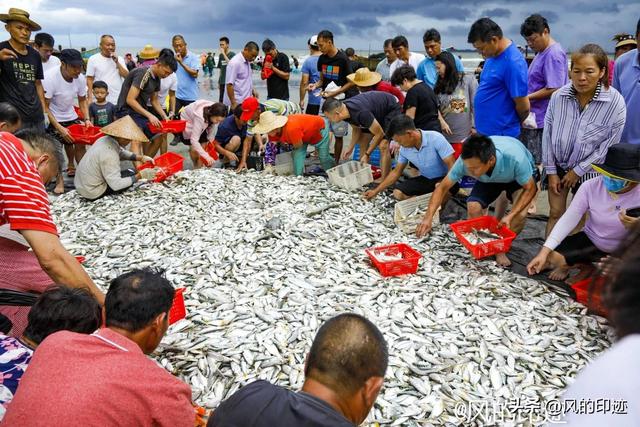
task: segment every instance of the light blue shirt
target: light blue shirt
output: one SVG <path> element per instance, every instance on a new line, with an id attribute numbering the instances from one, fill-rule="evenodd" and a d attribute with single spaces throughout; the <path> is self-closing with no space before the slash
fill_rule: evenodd
<path id="1" fill-rule="evenodd" d="M 401 147 L 399 152 L 398 163 L 407 165 L 410 162 L 418 168 L 421 175 L 429 179 L 434 179 L 443 177 L 447 174 L 448 168 L 443 159 L 453 155 L 454 151 L 452 147 L 446 139 L 438 132 L 421 130 L 422 137 L 420 149 Z"/>
<path id="2" fill-rule="evenodd" d="M 433 89 L 438 79 L 438 75 L 435 63 L 435 59 L 428 56 L 420 63 L 417 70 L 416 69 L 417 78 L 422 81 L 426 84 Z M 458 72 L 464 72 L 464 67 L 460 59 L 456 54 L 452 54 L 454 58 L 456 66 Z"/>
<path id="3" fill-rule="evenodd" d="M 625 101 L 627 113 L 625 125 L 620 142 L 635 144 L 640 144 L 640 56 L 637 48 L 624 54 L 616 60 L 613 81 L 613 87 L 621 93 Z"/>
<path id="4" fill-rule="evenodd" d="M 488 183 L 510 183 L 516 181 L 519 185 L 524 186 L 532 178 L 534 169 L 534 160 L 532 155 L 522 143 L 515 138 L 506 136 L 490 136 L 496 148 L 496 163 L 490 175 L 483 175 L 477 178 L 478 181 Z M 471 176 L 468 172 L 461 157 L 456 160 L 456 162 L 447 176 L 452 182 L 457 182 L 465 176 Z"/>
<path id="5" fill-rule="evenodd" d="M 318 60 L 320 55 L 313 55 L 306 58 L 302 66 L 301 73 L 309 75 L 309 84 L 312 84 L 318 82 L 320 78 L 320 74 L 317 68 Z M 309 91 L 308 94 L 308 105 L 320 105 L 322 98 L 318 95 L 313 94 L 317 91 Z"/>
<path id="6" fill-rule="evenodd" d="M 176 94 L 176 98 L 187 101 L 194 101 L 198 99 L 199 95 L 199 91 L 197 79 L 188 74 L 182 65 L 178 64 L 176 73 L 178 81 L 178 84 Z M 186 56 L 183 59 L 183 63 L 193 70 L 200 70 L 200 61 L 198 56 L 188 51 Z"/>

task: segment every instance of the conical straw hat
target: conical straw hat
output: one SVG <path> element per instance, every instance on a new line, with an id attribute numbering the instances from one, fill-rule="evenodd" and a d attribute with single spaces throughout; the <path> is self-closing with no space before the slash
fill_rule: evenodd
<path id="1" fill-rule="evenodd" d="M 276 129 L 284 126 L 288 122 L 288 117 L 284 116 L 278 116 L 270 111 L 266 111 L 260 114 L 259 122 L 258 122 L 253 129 L 253 134 L 266 134 Z"/>
<path id="2" fill-rule="evenodd" d="M 154 48 L 151 44 L 144 45 L 144 49 L 139 52 L 139 57 L 142 59 L 157 59 L 159 56 L 160 52 L 159 50 Z"/>
<path id="3" fill-rule="evenodd" d="M 143 132 L 143 131 L 139 128 L 131 117 L 127 115 L 106 126 L 101 128 L 101 132 L 106 135 L 112 136 L 134 141 L 145 142 L 150 142 Z"/>

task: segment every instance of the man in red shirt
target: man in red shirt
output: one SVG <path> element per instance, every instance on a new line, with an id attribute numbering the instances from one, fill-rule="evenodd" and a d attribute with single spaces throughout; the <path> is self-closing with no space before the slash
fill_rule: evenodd
<path id="1" fill-rule="evenodd" d="M 0 133 L 0 288 L 16 290 L 41 292 L 53 283 L 64 284 L 70 287 L 87 288 L 96 298 L 101 305 L 104 301 L 104 295 L 95 285 L 75 258 L 65 250 L 59 239 L 56 227 L 51 216 L 48 197 L 43 184 L 55 177 L 60 163 L 54 142 L 46 136 L 30 129 L 19 132 L 20 139 L 8 133 Z M 19 337 L 26 325 L 26 318 L 30 308 L 2 306 L 0 312 L 11 319 L 14 324 L 11 334 Z M 30 246 L 33 252 L 28 251 Z"/>
<path id="2" fill-rule="evenodd" d="M 261 112 L 259 122 L 254 128 L 254 134 L 268 134 L 271 141 L 284 143 L 292 145 L 294 149 L 292 153 L 294 170 L 296 176 L 302 175 L 304 171 L 304 164 L 308 145 L 313 145 L 318 152 L 322 168 L 327 170 L 335 166 L 335 162 L 329 151 L 329 127 L 324 118 L 320 116 L 304 114 L 295 114 L 287 116 L 277 116 L 271 111 Z"/>
<path id="3" fill-rule="evenodd" d="M 168 314 L 175 292 L 170 282 L 159 273 L 146 269 L 132 271 L 118 277 L 111 282 L 105 301 L 104 310 L 106 327 L 88 335 L 65 331 L 52 334 L 38 346 L 3 421 L 7 425 L 26 427 L 40 425 L 63 426 L 154 426 L 193 427 L 196 420 L 189 386 L 179 380 L 146 356 L 155 350 L 168 328 Z"/>

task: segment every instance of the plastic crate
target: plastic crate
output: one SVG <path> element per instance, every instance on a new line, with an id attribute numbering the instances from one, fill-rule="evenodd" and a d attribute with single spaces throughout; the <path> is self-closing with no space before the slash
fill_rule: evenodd
<path id="1" fill-rule="evenodd" d="M 516 234 L 506 227 L 500 227 L 497 218 L 490 216 L 483 216 L 478 218 L 457 222 L 450 225 L 450 226 L 459 241 L 470 251 L 474 258 L 480 259 L 500 253 L 505 253 L 510 250 L 512 242 L 516 238 Z M 463 234 L 479 229 L 488 229 L 492 233 L 497 234 L 503 238 L 486 243 L 474 245 L 464 238 Z"/>
<path id="2" fill-rule="evenodd" d="M 328 175 L 330 183 L 348 190 L 355 190 L 374 181 L 371 168 L 369 165 L 360 163 L 359 161 L 350 161 L 325 171 Z"/>
<path id="3" fill-rule="evenodd" d="M 137 168 L 140 170 L 157 167 L 161 168 L 153 182 L 161 182 L 183 169 L 183 157 L 173 152 L 168 152 L 159 156 L 154 160 L 155 164 L 146 163 Z"/>
<path id="4" fill-rule="evenodd" d="M 184 302 L 184 297 L 183 295 L 185 288 L 180 288 L 175 290 L 173 302 L 169 312 L 169 325 L 173 324 L 182 319 L 186 318 L 186 310 Z"/>
<path id="5" fill-rule="evenodd" d="M 591 311 L 596 314 L 606 317 L 608 312 L 602 302 L 602 292 L 606 281 L 601 277 L 596 278 L 589 278 L 575 283 L 570 287 L 574 290 L 576 297 L 576 301 L 586 306 Z"/>
<path id="6" fill-rule="evenodd" d="M 99 127 L 95 126 L 90 126 L 88 127 L 81 124 L 72 124 L 67 129 L 76 144 L 92 145 L 98 139 L 104 136 Z"/>
<path id="7" fill-rule="evenodd" d="M 394 222 L 401 228 L 404 233 L 409 234 L 413 234 L 420 223 L 429 205 L 432 194 L 427 194 L 408 199 L 403 201 L 397 202 L 394 209 Z M 432 224 L 434 226 L 439 225 L 439 215 L 440 207 L 434 216 Z"/>
<path id="8" fill-rule="evenodd" d="M 292 152 L 285 152 L 276 155 L 275 164 L 275 169 L 276 175 L 282 176 L 289 175 L 294 175 L 293 157 Z"/>
<path id="9" fill-rule="evenodd" d="M 397 276 L 407 274 L 413 274 L 417 272 L 419 260 L 423 256 L 407 244 L 401 243 L 390 245 L 377 247 L 365 250 L 371 261 L 378 270 L 381 275 L 385 277 L 392 276 Z M 376 258 L 375 254 L 383 254 L 389 256 L 402 255 L 402 260 L 386 261 L 381 261 Z"/>
<path id="10" fill-rule="evenodd" d="M 462 143 L 451 143 L 452 146 L 454 150 L 454 158 L 457 159 L 460 157 L 462 150 Z"/>
<path id="11" fill-rule="evenodd" d="M 203 147 L 205 151 L 214 161 L 219 159 L 219 155 L 217 151 L 215 149 L 217 142 L 213 141 L 204 144 L 204 147 Z M 202 163 L 204 164 L 205 162 L 203 157 L 199 156 Z"/>
<path id="12" fill-rule="evenodd" d="M 169 120 L 167 121 L 161 121 L 161 126 L 159 127 L 154 126 L 150 123 L 147 124 L 152 133 L 179 133 L 185 131 L 187 121 L 183 120 Z"/>

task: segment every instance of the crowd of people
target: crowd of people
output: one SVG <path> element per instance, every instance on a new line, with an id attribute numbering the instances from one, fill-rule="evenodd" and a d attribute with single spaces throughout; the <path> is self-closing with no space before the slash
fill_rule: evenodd
<path id="1" fill-rule="evenodd" d="M 174 288 L 159 271 L 135 270 L 114 279 L 105 295 L 60 241 L 51 213 L 45 184 L 55 181 L 54 194 L 65 192 L 64 176 L 73 177 L 77 193 L 89 202 L 125 191 L 138 181 L 155 179 L 158 168 L 138 168 L 169 148 L 163 122 L 178 117 L 187 123 L 171 144 L 188 144 L 194 168 L 227 164 L 239 171 L 248 167 L 249 153 L 264 151 L 267 168 L 274 166 L 277 153 L 291 151 L 295 176 L 304 174 L 308 147 L 314 147 L 324 171 L 353 156 L 365 164 L 379 151 L 382 178 L 362 195 L 368 200 L 391 187 L 397 201 L 432 193 L 429 207 L 415 233 L 420 237 L 430 232 L 437 211 L 459 192 L 460 181 L 467 176 L 476 180 L 466 200 L 467 218 L 481 217 L 493 205 L 500 224 L 520 233 L 541 189 L 547 189 L 550 209 L 544 246 L 527 267 L 532 276 L 551 269 L 549 278 L 570 283 L 594 276 L 597 263 L 604 264 L 608 282 L 605 296 L 620 342 L 580 374 L 566 395 L 594 397 L 605 383 L 609 393 L 629 399 L 629 420 L 639 420 L 633 355 L 639 344 L 634 280 L 640 247 L 640 55 L 640 20 L 634 36 L 618 35 L 614 64 L 600 46 L 588 43 L 567 56 L 544 17 L 535 13 L 524 20 L 519 33 L 536 54 L 530 64 L 493 19 L 481 17 L 469 29 L 468 42 L 485 58 L 479 80 L 465 72 L 459 57 L 443 49 L 439 31 L 428 28 L 423 38 L 426 55 L 410 50 L 407 38 L 401 35 L 383 41 L 385 57 L 373 72 L 359 62 L 352 49 L 339 50 L 329 29 L 308 38 L 309 55 L 302 65 L 299 103 L 289 98 L 290 61 L 271 39 L 247 42 L 237 55 L 229 49 L 229 38 L 221 36 L 219 60 L 190 52 L 184 35 L 173 35 L 170 50 L 145 46 L 136 57 L 118 57 L 113 35 L 102 35 L 99 50 L 86 64 L 77 49 L 63 49 L 54 56 L 54 37 L 40 31 L 31 45 L 31 32 L 42 30 L 26 11 L 14 7 L 0 17 L 10 37 L 0 45 L 0 289 L 41 294 L 33 306 L 1 306 L 0 364 L 3 368 L 1 402 L 4 425 L 68 424 L 189 425 L 206 422 L 196 417 L 189 387 L 147 358 L 166 333 Z M 380 331 L 369 320 L 354 314 L 340 314 L 321 326 L 308 354 L 302 391 L 294 392 L 259 380 L 242 388 L 213 411 L 207 425 L 357 425 L 366 418 L 382 386 L 388 362 L 387 345 Z M 219 67 L 219 100 L 199 99 L 199 72 L 209 75 Z M 69 128 L 74 125 L 99 127 L 103 136 L 88 148 L 75 142 Z M 252 64 L 261 51 L 265 54 L 260 77 L 267 82 L 267 100 L 261 100 L 254 86 Z M 568 414 L 572 425 L 619 425 L 601 417 Z M 497 263 L 508 267 L 510 259 L 503 253 L 496 256 Z M 121 161 L 131 161 L 134 167 L 122 169 Z M 351 128 L 350 146 L 343 144 Z"/>

